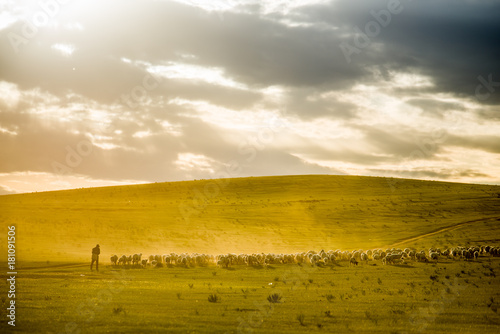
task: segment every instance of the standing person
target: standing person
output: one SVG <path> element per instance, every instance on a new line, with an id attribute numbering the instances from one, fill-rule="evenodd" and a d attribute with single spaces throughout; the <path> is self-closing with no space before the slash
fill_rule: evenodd
<path id="1" fill-rule="evenodd" d="M 100 252 L 100 247 L 98 243 L 92 250 L 92 261 L 90 267 L 90 268 L 92 272 L 93 263 L 96 262 L 96 271 L 98 271 L 99 256 Z"/>

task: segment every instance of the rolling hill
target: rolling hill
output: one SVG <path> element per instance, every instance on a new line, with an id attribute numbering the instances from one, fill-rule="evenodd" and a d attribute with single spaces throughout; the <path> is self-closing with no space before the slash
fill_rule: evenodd
<path id="1" fill-rule="evenodd" d="M 89 260 L 92 246 L 100 243 L 104 261 L 108 261 L 110 254 L 190 252 L 203 252 L 215 254 L 227 252 L 290 252 L 326 249 L 350 249 L 384 247 L 394 245 L 425 247 L 432 245 L 441 247 L 473 243 L 492 243 L 500 241 L 500 186 L 454 183 L 375 177 L 312 175 L 298 176 L 258 177 L 212 180 L 201 180 L 85 189 L 0 196 L 0 221 L 5 232 L 7 225 L 16 224 L 18 257 L 22 261 L 47 261 L 56 262 Z M 2 243 L 2 252 L 6 255 L 6 243 Z"/>

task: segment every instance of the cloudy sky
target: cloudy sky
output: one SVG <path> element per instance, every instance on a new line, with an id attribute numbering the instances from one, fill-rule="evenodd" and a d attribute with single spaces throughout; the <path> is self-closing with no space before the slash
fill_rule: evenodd
<path id="1" fill-rule="evenodd" d="M 500 1 L 486 0 L 353 1 L 291 0 L 186 0 L 170 1 L 156 0 L 84 1 L 72 0 L 16 1 L 0 1 L 0 194 L 119 184 L 225 177 L 296 174 L 339 174 L 402 177 L 463 182 L 500 184 Z"/>

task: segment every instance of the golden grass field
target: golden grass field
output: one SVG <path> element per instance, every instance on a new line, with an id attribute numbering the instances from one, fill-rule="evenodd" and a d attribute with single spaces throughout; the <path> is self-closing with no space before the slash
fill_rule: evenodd
<path id="1" fill-rule="evenodd" d="M 5 232 L 8 225 L 16 225 L 17 287 L 16 333 L 301 333 L 305 331 L 323 333 L 500 333 L 500 258 L 482 254 L 477 260 L 470 261 L 442 258 L 437 262 L 425 263 L 411 261 L 402 265 L 386 265 L 372 260 L 352 267 L 345 261 L 323 266 L 288 264 L 261 267 L 235 266 L 230 268 L 173 266 L 160 268 L 109 265 L 111 254 L 155 254 L 194 252 L 214 254 L 263 252 L 288 253 L 315 250 L 405 247 L 426 250 L 430 247 L 441 247 L 500 244 L 500 186 L 466 184 L 372 177 L 306 175 L 175 182 L 0 196 L 0 220 Z M 90 253 L 97 242 L 101 245 L 100 272 L 89 271 Z M 278 303 L 270 303 L 267 298 L 275 293 L 281 297 Z M 2 319 L 8 302 L 2 295 Z M 209 295 L 217 295 L 217 302 L 209 302 Z M 2 322 L 1 332 L 11 329 Z M 2 253 L 7 254 L 6 243 L 2 243 Z"/>
<path id="2" fill-rule="evenodd" d="M 214 254 L 232 252 L 296 252 L 325 249 L 351 249 L 385 247 L 403 242 L 406 247 L 446 246 L 498 242 L 500 238 L 500 207 L 500 186 L 451 183 L 375 177 L 310 175 L 227 179 L 161 183 L 0 196 L 0 221 L 3 226 L 15 224 L 17 229 L 19 259 L 29 261 L 88 261 L 92 247 L 99 243 L 105 260 L 112 254 L 161 254 L 173 252 L 197 252 Z M 7 245 L 2 242 L 2 253 Z"/>

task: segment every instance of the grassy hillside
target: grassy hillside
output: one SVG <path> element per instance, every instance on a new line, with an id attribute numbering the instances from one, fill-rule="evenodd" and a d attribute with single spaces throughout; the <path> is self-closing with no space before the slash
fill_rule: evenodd
<path id="1" fill-rule="evenodd" d="M 419 247 L 492 242 L 500 240 L 500 186 L 494 186 L 369 177 L 311 175 L 175 182 L 0 196 L 0 221 L 5 232 L 7 225 L 15 224 L 17 228 L 18 255 L 20 260 L 41 261 L 59 261 L 88 260 L 91 248 L 99 242 L 105 261 L 112 254 L 185 252 L 292 252 L 313 249 L 351 249 L 380 247 L 400 243 Z M 6 254 L 4 242 L 1 251 Z"/>
<path id="2" fill-rule="evenodd" d="M 16 332 L 21 333 L 263 333 L 456 333 L 497 333 L 500 325 L 500 258 L 483 256 L 477 261 L 468 262 L 443 259 L 438 263 L 413 263 L 405 266 L 366 264 L 350 267 L 345 261 L 325 268 L 307 266 L 281 265 L 261 269 L 244 266 L 236 266 L 230 270 L 215 267 L 173 268 L 130 270 L 105 266 L 98 273 L 89 271 L 86 265 L 78 267 L 46 268 L 23 270 L 19 277 L 20 294 Z M 279 303 L 270 303 L 267 298 L 274 293 L 282 297 Z M 208 297 L 213 294 L 220 298 L 216 302 L 209 302 Z M 0 314 L 5 312 L 7 305 L 2 301 Z M 8 325 L 4 321 L 0 326 L 0 332 Z"/>

